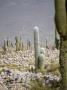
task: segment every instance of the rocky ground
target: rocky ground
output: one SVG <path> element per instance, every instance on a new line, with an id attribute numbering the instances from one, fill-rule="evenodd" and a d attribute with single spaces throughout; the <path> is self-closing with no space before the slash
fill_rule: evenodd
<path id="1" fill-rule="evenodd" d="M 34 70 L 35 66 L 35 64 L 34 51 L 32 50 L 27 50 L 25 51 L 19 51 L 15 52 L 15 51 L 8 52 L 5 54 L 1 54 L 0 57 L 0 88 L 1 88 L 0 90 L 29 90 L 31 86 L 30 81 L 31 83 L 31 80 L 39 79 L 43 78 L 44 83 L 49 85 L 50 86 L 52 85 L 51 81 L 55 81 L 58 82 L 60 78 L 61 77 L 56 74 L 55 76 L 55 74 L 50 72 L 46 73 L 47 74 L 39 73 L 41 72 L 36 73 L 33 71 L 31 70 Z M 44 49 L 45 51 L 45 55 L 44 64 L 45 68 L 49 71 L 51 69 L 49 68 L 53 68 L 49 65 L 54 64 L 56 65 L 59 64 L 59 51 L 57 49 L 51 50 L 53 49 Z"/>

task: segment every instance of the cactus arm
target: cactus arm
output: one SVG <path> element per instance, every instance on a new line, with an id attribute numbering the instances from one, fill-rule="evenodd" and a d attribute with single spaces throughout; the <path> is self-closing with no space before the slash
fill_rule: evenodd
<path id="1" fill-rule="evenodd" d="M 41 70 L 45 69 L 44 68 L 44 54 L 40 54 L 37 60 L 38 64 L 37 62 L 37 68 Z"/>
<path id="2" fill-rule="evenodd" d="M 55 18 L 57 29 L 60 35 L 61 36 L 65 38 L 67 38 L 67 35 L 66 24 L 67 26 L 66 21 L 66 12 L 65 1 L 67 0 L 55 0 L 55 8 L 56 6 L 55 11 L 56 11 L 55 15 L 56 17 Z"/>

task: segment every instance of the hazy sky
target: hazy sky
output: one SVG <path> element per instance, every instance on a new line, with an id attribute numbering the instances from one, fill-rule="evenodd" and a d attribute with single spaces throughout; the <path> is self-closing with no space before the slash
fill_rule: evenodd
<path id="1" fill-rule="evenodd" d="M 49 41 L 51 44 L 54 40 L 54 28 L 55 30 L 54 21 L 54 0 L 0 0 L 0 41 L 1 41 L 0 43 L 2 43 L 3 39 L 7 38 L 8 37 L 13 41 L 15 36 L 17 35 L 21 35 L 23 40 L 27 41 L 25 40 L 29 39 L 33 40 L 33 28 L 35 25 L 39 27 L 40 29 L 40 40 L 41 42 L 45 42 L 46 37 Z"/>

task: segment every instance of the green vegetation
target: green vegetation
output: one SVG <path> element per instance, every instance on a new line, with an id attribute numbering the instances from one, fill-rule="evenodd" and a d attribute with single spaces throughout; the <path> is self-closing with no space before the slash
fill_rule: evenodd
<path id="1" fill-rule="evenodd" d="M 43 84 L 42 80 L 33 80 L 35 81 L 31 81 L 31 86 L 30 90 L 60 90 L 57 88 L 52 88 L 47 86 Z"/>
<path id="2" fill-rule="evenodd" d="M 3 64 L 5 65 L 0 65 L 0 68 L 4 69 L 2 68 L 6 67 L 12 69 L 16 69 L 20 71 L 25 71 L 23 67 L 24 66 L 19 65 L 21 66 L 14 64 Z"/>
<path id="3" fill-rule="evenodd" d="M 16 41 L 15 45 L 16 43 L 16 51 L 19 51 L 20 49 L 20 41 L 18 37 L 16 35 L 15 39 Z"/>
<path id="4" fill-rule="evenodd" d="M 56 71 L 58 69 L 59 70 L 60 65 L 57 63 L 53 63 L 49 64 L 49 66 L 47 67 L 47 71 L 50 72 Z"/>

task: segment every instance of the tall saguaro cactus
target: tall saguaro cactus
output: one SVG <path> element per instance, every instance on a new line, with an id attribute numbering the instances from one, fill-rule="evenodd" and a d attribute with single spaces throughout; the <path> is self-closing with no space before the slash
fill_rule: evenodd
<path id="1" fill-rule="evenodd" d="M 42 71 L 44 68 L 44 49 L 42 48 L 40 48 L 39 35 L 39 29 L 36 25 L 34 28 L 34 43 L 35 55 L 35 66 L 36 72 L 38 70 Z"/>
<path id="2" fill-rule="evenodd" d="M 67 0 L 55 0 L 55 9 L 56 13 L 55 14 L 55 18 L 57 30 L 59 32 L 60 36 L 60 61 L 59 59 L 60 63 L 60 69 L 61 75 L 62 77 L 60 90 L 67 90 L 67 20 L 66 22 L 67 18 L 67 13 L 66 9 L 67 5 L 66 7 L 67 1 Z"/>
<path id="3" fill-rule="evenodd" d="M 40 53 L 40 49 L 39 38 L 39 29 L 36 25 L 34 28 L 34 43 L 35 55 L 35 67 L 37 70 L 37 63 L 38 57 Z"/>

